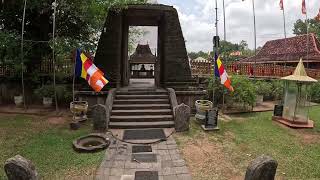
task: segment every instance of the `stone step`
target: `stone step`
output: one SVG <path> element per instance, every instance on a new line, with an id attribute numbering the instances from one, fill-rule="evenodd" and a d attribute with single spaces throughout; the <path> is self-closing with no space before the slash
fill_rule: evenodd
<path id="1" fill-rule="evenodd" d="M 143 95 L 131 94 L 129 95 L 116 95 L 116 99 L 167 99 L 170 97 L 166 94 L 162 94 L 148 95 Z"/>
<path id="2" fill-rule="evenodd" d="M 171 121 L 173 120 L 173 116 L 171 115 L 134 115 L 136 116 L 132 115 L 128 116 L 124 115 L 120 116 L 121 115 L 112 115 L 110 118 L 110 122 L 149 122 L 166 121 Z"/>
<path id="3" fill-rule="evenodd" d="M 115 104 L 112 106 L 112 110 L 130 110 L 147 109 L 167 109 L 171 108 L 171 105 L 169 104 Z"/>
<path id="4" fill-rule="evenodd" d="M 168 92 L 163 90 L 159 91 L 144 91 L 146 90 L 142 91 L 133 90 L 131 91 L 116 91 L 116 95 L 168 95 Z"/>
<path id="5" fill-rule="evenodd" d="M 118 129 L 130 129 L 147 128 L 170 128 L 174 127 L 174 122 L 172 121 L 160 121 L 158 122 L 110 122 L 109 124 L 109 128 Z"/>
<path id="6" fill-rule="evenodd" d="M 172 110 L 170 109 L 136 109 L 132 110 L 125 109 L 121 110 L 112 110 L 112 115 L 172 115 Z"/>
<path id="7" fill-rule="evenodd" d="M 165 104 L 169 103 L 169 99 L 115 99 L 113 103 L 116 104 Z"/>

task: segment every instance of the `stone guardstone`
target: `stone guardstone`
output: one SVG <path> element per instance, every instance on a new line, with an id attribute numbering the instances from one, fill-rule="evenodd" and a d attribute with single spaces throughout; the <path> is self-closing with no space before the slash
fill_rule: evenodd
<path id="1" fill-rule="evenodd" d="M 189 129 L 189 122 L 191 110 L 191 108 L 183 103 L 174 108 L 175 120 L 175 130 L 178 132 L 188 131 Z"/>
<path id="2" fill-rule="evenodd" d="M 107 111 L 105 106 L 101 104 L 97 104 L 92 107 L 92 113 L 93 125 L 93 129 L 99 131 L 105 131 L 107 128 Z"/>
<path id="3" fill-rule="evenodd" d="M 32 162 L 19 155 L 17 155 L 13 157 L 6 160 L 4 167 L 5 172 L 8 178 L 8 180 L 37 180 L 39 179 L 38 174 Z"/>
<path id="4" fill-rule="evenodd" d="M 274 180 L 278 163 L 275 160 L 268 156 L 264 155 L 261 156 L 253 160 L 248 167 L 246 172 L 245 179 L 246 180 Z"/>

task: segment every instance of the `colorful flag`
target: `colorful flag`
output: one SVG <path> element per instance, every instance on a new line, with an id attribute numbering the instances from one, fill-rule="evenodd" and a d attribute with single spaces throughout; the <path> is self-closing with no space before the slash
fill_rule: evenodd
<path id="1" fill-rule="evenodd" d="M 219 56 L 216 53 L 215 56 L 215 76 L 220 78 L 221 84 L 222 84 L 228 89 L 231 91 L 234 91 L 233 87 L 231 85 L 231 80 L 230 80 L 226 71 Z"/>
<path id="2" fill-rule="evenodd" d="M 280 4 L 279 2 L 280 8 L 282 10 L 284 10 L 283 0 L 280 0 Z"/>
<path id="3" fill-rule="evenodd" d="M 88 84 L 97 92 L 100 92 L 103 87 L 109 82 L 103 75 L 104 75 L 102 71 L 101 71 L 93 64 L 91 59 L 87 57 L 83 52 L 82 54 L 78 48 L 77 50 L 76 59 L 75 76 L 77 77 L 81 77 L 87 80 Z"/>
<path id="4" fill-rule="evenodd" d="M 319 7 L 319 11 L 316 17 L 315 16 L 315 20 L 320 21 L 320 9 Z"/>
<path id="5" fill-rule="evenodd" d="M 302 0 L 302 14 L 305 14 L 306 16 L 306 12 L 307 13 L 305 0 Z"/>

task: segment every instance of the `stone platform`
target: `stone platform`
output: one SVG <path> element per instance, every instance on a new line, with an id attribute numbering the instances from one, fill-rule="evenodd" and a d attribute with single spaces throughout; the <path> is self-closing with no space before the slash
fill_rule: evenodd
<path id="1" fill-rule="evenodd" d="M 152 152 L 132 153 L 132 148 L 133 144 L 122 142 L 111 137 L 111 145 L 107 150 L 104 159 L 97 172 L 96 177 L 97 180 L 135 180 L 135 173 L 138 171 L 158 171 L 158 180 L 192 180 L 191 176 L 185 162 L 180 154 L 176 143 L 173 137 L 169 137 L 167 141 L 163 141 L 155 144 L 151 144 Z M 134 161 L 132 157 L 133 153 L 134 155 L 141 154 L 148 155 L 157 157 L 155 162 L 143 162 L 138 160 Z"/>

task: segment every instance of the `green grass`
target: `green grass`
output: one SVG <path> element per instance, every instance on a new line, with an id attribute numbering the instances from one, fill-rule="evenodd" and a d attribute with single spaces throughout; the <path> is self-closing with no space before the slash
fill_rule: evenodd
<path id="1" fill-rule="evenodd" d="M 272 112 L 258 113 L 251 113 L 232 116 L 232 121 L 227 122 L 221 121 L 219 125 L 221 130 L 218 132 L 203 133 L 198 124 L 194 122 L 192 124 L 189 132 L 178 135 L 178 143 L 183 146 L 184 141 L 186 140 L 180 141 L 182 139 L 198 139 L 205 135 L 213 143 L 221 143 L 224 149 L 224 153 L 229 157 L 231 157 L 232 164 L 239 168 L 239 172 L 243 175 L 249 162 L 254 159 L 254 158 L 263 154 L 269 155 L 276 159 L 279 163 L 277 172 L 277 176 L 286 179 L 320 179 L 320 110 L 320 106 L 310 108 L 310 117 L 315 123 L 315 128 L 311 130 L 296 130 L 281 126 L 271 120 Z M 304 135 L 310 135 L 314 136 L 318 139 L 312 142 L 307 142 L 301 137 Z M 230 138 L 230 133 L 233 136 Z"/>
<path id="2" fill-rule="evenodd" d="M 0 115 L 0 167 L 3 167 L 5 160 L 17 154 L 19 154 L 32 161 L 35 165 L 40 175 L 45 179 L 54 179 L 55 177 L 74 176 L 80 176 L 87 172 L 95 169 L 100 164 L 105 152 L 101 152 L 92 154 L 80 154 L 73 151 L 72 146 L 72 141 L 78 137 L 87 134 L 91 131 L 91 127 L 87 124 L 81 127 L 80 130 L 74 131 L 70 131 L 68 128 L 68 123 L 57 125 L 53 125 L 48 123 L 45 118 L 18 115 L 16 116 L 10 116 Z M 5 179 L 6 177 L 3 168 L 0 168 L 0 179 Z"/>

